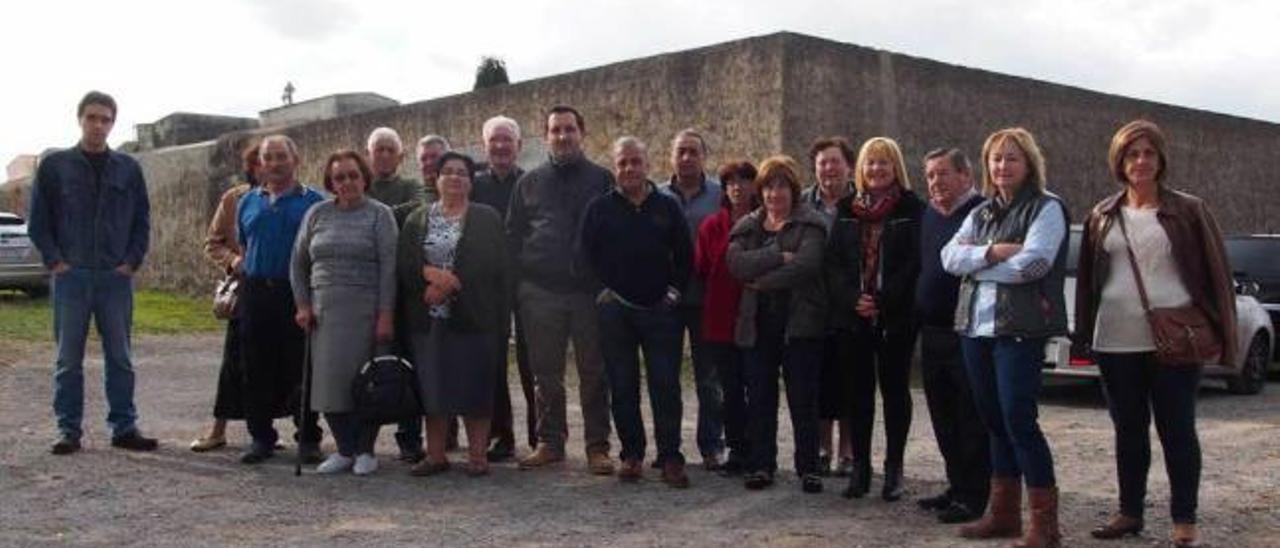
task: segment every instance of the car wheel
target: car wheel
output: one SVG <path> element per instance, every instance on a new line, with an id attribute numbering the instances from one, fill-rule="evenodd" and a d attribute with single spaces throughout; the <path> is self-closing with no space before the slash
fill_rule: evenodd
<path id="1" fill-rule="evenodd" d="M 1270 349 L 1265 334 L 1260 332 L 1253 337 L 1239 375 L 1227 379 L 1227 388 L 1231 393 L 1243 395 L 1251 395 L 1260 393 L 1265 385 L 1266 374 L 1270 353 Z"/>

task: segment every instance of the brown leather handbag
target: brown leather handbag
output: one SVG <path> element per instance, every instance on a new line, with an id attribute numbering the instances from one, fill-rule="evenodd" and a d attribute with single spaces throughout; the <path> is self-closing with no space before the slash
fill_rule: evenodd
<path id="1" fill-rule="evenodd" d="M 1149 300 L 1123 218 L 1123 212 L 1118 212 L 1118 218 L 1135 280 L 1156 348 L 1156 359 L 1161 365 L 1171 367 L 1198 367 L 1218 360 L 1222 354 L 1222 339 L 1206 314 L 1194 303 L 1179 307 L 1151 308 Z"/>

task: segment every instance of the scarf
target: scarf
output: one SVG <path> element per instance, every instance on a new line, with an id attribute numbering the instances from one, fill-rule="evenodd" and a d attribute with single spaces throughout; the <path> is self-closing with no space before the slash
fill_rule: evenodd
<path id="1" fill-rule="evenodd" d="M 856 196 L 851 205 L 852 215 L 861 222 L 861 252 L 862 259 L 861 280 L 863 293 L 874 294 L 878 289 L 878 278 L 880 247 L 880 238 L 883 231 L 884 220 L 896 206 L 901 196 L 901 187 L 895 184 L 887 190 L 879 192 L 863 192 Z"/>

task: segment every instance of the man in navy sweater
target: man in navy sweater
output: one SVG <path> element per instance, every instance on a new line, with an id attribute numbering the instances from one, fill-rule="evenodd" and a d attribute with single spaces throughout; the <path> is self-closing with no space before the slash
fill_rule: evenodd
<path id="1" fill-rule="evenodd" d="M 604 287 L 595 299 L 600 323 L 601 345 L 609 381 L 613 417 L 622 447 L 620 479 L 626 483 L 641 479 L 646 442 L 640 407 L 640 364 L 637 352 L 643 351 L 663 483 L 680 489 L 689 485 L 680 448 L 682 409 L 680 376 L 682 326 L 677 308 L 681 294 L 690 280 L 693 247 L 679 202 L 660 191 L 647 178 L 647 148 L 635 137 L 622 137 L 613 146 L 614 171 L 618 186 L 589 203 L 582 225 L 581 238 L 586 260 Z"/>
<path id="2" fill-rule="evenodd" d="M 954 330 L 954 316 L 960 279 L 942 269 L 940 252 L 975 206 L 984 200 L 973 188 L 969 160 L 959 149 L 934 149 L 924 159 L 930 203 L 923 216 L 921 227 L 921 271 L 917 282 L 915 302 L 920 323 L 922 375 L 926 398 L 936 439 L 945 464 L 949 487 L 943 494 L 919 500 L 920 507 L 938 512 L 938 519 L 945 523 L 957 523 L 975 520 L 980 517 L 986 505 L 988 493 L 989 465 L 986 431 L 976 411 L 961 355 L 959 337 Z"/>

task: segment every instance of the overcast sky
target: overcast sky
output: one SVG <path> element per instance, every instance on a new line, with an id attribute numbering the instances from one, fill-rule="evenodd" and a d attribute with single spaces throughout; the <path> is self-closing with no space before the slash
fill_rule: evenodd
<path id="1" fill-rule="evenodd" d="M 71 145 L 78 139 L 74 105 L 89 88 L 112 92 L 121 106 L 111 144 L 134 139 L 134 126 L 180 111 L 256 117 L 258 111 L 278 105 L 285 81 L 293 81 L 298 101 L 340 92 L 373 91 L 405 103 L 469 91 L 480 56 L 493 54 L 505 59 L 512 82 L 785 30 L 962 65 L 1129 96 L 1275 122 L 1280 116 L 1280 3 L 1275 0 L 1025 0 L 1021 2 L 895 0 L 881 3 L 852 0 L 654 0 L 382 1 L 326 0 L 112 1 L 38 0 L 5 3 L 0 41 L 4 94 L 0 107 L 0 163 L 18 154 Z"/>

